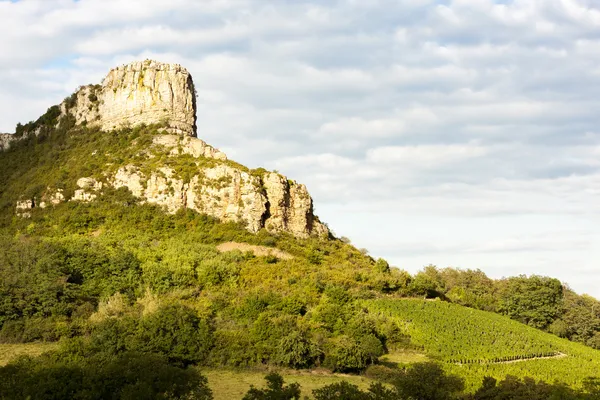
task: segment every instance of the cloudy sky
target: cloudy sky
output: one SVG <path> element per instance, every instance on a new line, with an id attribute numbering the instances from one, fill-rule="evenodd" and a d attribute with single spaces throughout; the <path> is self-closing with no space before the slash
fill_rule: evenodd
<path id="1" fill-rule="evenodd" d="M 32 120 L 83 84 L 99 82 L 112 66 L 148 58 L 179 63 L 191 70 L 199 93 L 198 136 L 250 167 L 264 166 L 307 184 L 319 214 L 338 236 L 345 236 L 375 257 L 384 257 L 394 265 L 414 273 L 427 264 L 481 269 L 493 277 L 535 273 L 557 277 L 578 291 L 600 296 L 600 0 L 273 0 L 36 0 L 0 1 L 0 131 L 12 132 L 16 123 Z"/>

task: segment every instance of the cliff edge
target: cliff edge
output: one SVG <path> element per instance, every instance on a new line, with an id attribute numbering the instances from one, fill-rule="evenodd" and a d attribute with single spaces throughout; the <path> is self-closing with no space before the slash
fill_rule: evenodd
<path id="1" fill-rule="evenodd" d="M 98 126 L 103 130 L 111 130 L 126 126 L 135 126 L 141 124 L 165 124 L 167 132 L 196 137 L 196 100 L 194 84 L 190 73 L 178 64 L 168 64 L 148 60 L 125 65 L 112 69 L 100 85 L 90 85 L 81 87 L 76 93 L 61 104 L 62 115 L 72 114 L 78 124 L 86 123 L 90 126 Z"/>

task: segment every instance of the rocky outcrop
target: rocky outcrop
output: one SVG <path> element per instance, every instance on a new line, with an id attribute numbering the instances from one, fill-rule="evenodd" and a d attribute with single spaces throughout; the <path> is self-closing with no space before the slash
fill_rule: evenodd
<path id="1" fill-rule="evenodd" d="M 103 178 L 80 177 L 71 198 L 66 199 L 63 191 L 47 189 L 38 205 L 38 198 L 17 203 L 17 214 L 30 214 L 31 208 L 55 205 L 63 201 L 76 201 L 87 202 L 95 200 L 107 186 L 118 188 L 127 187 L 140 201 L 162 206 L 170 213 L 186 208 L 215 217 L 223 221 L 241 222 L 253 233 L 264 228 L 272 232 L 287 232 L 299 237 L 329 234 L 328 229 L 313 215 L 313 203 L 306 187 L 279 174 L 262 170 L 253 172 L 242 166 L 228 160 L 225 154 L 196 137 L 196 108 L 194 84 L 188 71 L 176 64 L 165 64 L 148 60 L 113 68 L 101 84 L 82 87 L 58 107 L 51 107 L 46 115 L 31 125 L 26 134 L 38 134 L 42 128 L 46 134 L 61 123 L 61 118 L 72 116 L 77 124 L 95 126 L 107 131 L 126 126 L 160 124 L 165 131 L 151 138 L 153 143 L 134 156 L 135 164 L 109 166 L 110 172 L 99 171 L 93 175 Z M 12 139 L 9 135 L 0 135 L 0 148 L 8 147 Z M 173 160 L 165 161 L 165 155 Z"/>
<path id="2" fill-rule="evenodd" d="M 167 152 L 171 155 L 178 155 L 187 154 L 197 158 L 198 157 L 214 158 L 220 160 L 226 160 L 227 158 L 225 154 L 219 150 L 214 148 L 198 138 L 185 137 L 170 135 L 159 135 L 154 137 L 153 144 L 164 147 L 166 152 Z"/>
<path id="3" fill-rule="evenodd" d="M 141 173 L 138 168 L 131 166 L 120 168 L 114 178 L 112 183 L 115 188 L 126 187 L 137 197 L 146 202 L 163 206 L 172 213 L 182 208 L 187 208 L 216 217 L 224 221 L 243 222 L 250 231 L 255 232 L 264 227 L 263 218 L 266 211 L 267 198 L 260 191 L 260 179 L 248 173 L 226 165 L 220 165 L 213 168 L 203 169 L 187 183 L 176 177 L 174 171 L 169 168 L 162 168 L 148 176 Z"/>
<path id="4" fill-rule="evenodd" d="M 195 90 L 192 78 L 188 71 L 178 64 L 166 64 L 147 60 L 118 67 L 110 71 L 101 85 L 92 85 L 81 87 L 76 93 L 61 104 L 62 115 L 72 114 L 77 124 L 86 124 L 90 126 L 99 126 L 103 131 L 142 124 L 165 124 L 167 132 L 196 137 L 196 103 Z"/>
<path id="5" fill-rule="evenodd" d="M 312 234 L 320 235 L 328 233 L 328 229 L 316 219 L 313 213 L 313 203 L 305 185 L 299 184 L 277 173 L 268 173 L 263 177 L 268 203 L 268 216 L 265 221 L 265 227 L 271 231 L 288 231 L 300 236 L 308 236 Z"/>
<path id="6" fill-rule="evenodd" d="M 31 217 L 31 210 L 36 207 L 35 206 L 35 200 L 33 199 L 24 199 L 26 200 L 21 200 L 17 201 L 16 206 L 16 214 L 22 217 Z"/>
<path id="7" fill-rule="evenodd" d="M 77 186 L 80 188 L 75 190 L 73 197 L 71 200 L 87 202 L 92 201 L 96 199 L 99 192 L 103 186 L 103 182 L 98 182 L 95 178 L 84 177 L 77 180 Z"/>
<path id="8" fill-rule="evenodd" d="M 0 151 L 7 150 L 15 139 L 14 135 L 10 134 L 0 134 Z"/>
<path id="9" fill-rule="evenodd" d="M 129 166 L 120 168 L 111 183 L 115 188 L 126 187 L 137 197 L 148 203 L 164 206 L 168 212 L 173 213 L 182 208 L 188 208 L 217 218 L 223 221 L 242 222 L 252 233 L 264 228 L 272 232 L 288 232 L 299 237 L 328 234 L 328 229 L 316 219 L 313 213 L 312 201 L 304 185 L 300 185 L 293 181 L 288 181 L 284 176 L 274 173 L 267 174 L 264 178 L 225 164 L 221 164 L 210 168 L 199 169 L 197 174 L 187 182 L 176 176 L 174 169 L 163 167 L 146 177 L 137 167 Z"/>
<path id="10" fill-rule="evenodd" d="M 50 205 L 54 206 L 59 204 L 64 201 L 65 201 L 65 197 L 62 189 L 58 189 L 53 193 L 49 188 L 42 198 L 39 207 L 44 209 Z"/>

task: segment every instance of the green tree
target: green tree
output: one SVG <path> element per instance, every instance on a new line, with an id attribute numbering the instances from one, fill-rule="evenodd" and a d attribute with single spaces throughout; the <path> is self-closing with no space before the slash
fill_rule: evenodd
<path id="1" fill-rule="evenodd" d="M 207 356 L 213 342 L 213 335 L 212 328 L 208 322 L 199 318 L 193 310 L 188 307 L 180 305 L 169 305 L 158 310 L 142 319 L 139 325 L 133 346 L 136 350 L 164 355 L 172 361 L 186 364 L 202 362 Z"/>
<path id="2" fill-rule="evenodd" d="M 301 394 L 300 385 L 297 383 L 293 383 L 284 386 L 284 380 L 282 376 L 277 373 L 270 373 L 265 378 L 267 383 L 267 387 L 263 389 L 259 389 L 252 387 L 250 389 L 243 398 L 243 400 L 299 400 Z"/>
<path id="3" fill-rule="evenodd" d="M 313 390 L 313 395 L 316 400 L 337 400 L 341 399 L 348 400 L 395 400 L 400 399 L 393 390 L 387 388 L 380 383 L 373 383 L 366 392 L 359 389 L 358 386 L 343 381 L 338 383 L 330 384 L 318 389 Z"/>
<path id="4" fill-rule="evenodd" d="M 459 394 L 464 388 L 464 383 L 462 379 L 453 375 L 446 375 L 442 368 L 436 363 L 427 362 L 413 364 L 407 368 L 404 372 L 393 378 L 392 383 L 401 399 L 428 400 L 448 400 L 457 398 Z"/>
<path id="5" fill-rule="evenodd" d="M 369 360 L 369 356 L 355 339 L 348 336 L 342 335 L 335 339 L 326 355 L 324 362 L 325 366 L 337 372 L 357 372 L 363 369 L 367 366 Z"/>
<path id="6" fill-rule="evenodd" d="M 310 340 L 304 332 L 298 331 L 292 331 L 291 333 L 281 339 L 277 347 L 277 361 L 281 364 L 294 368 L 305 368 L 313 365 L 316 357 L 318 356 L 318 350 L 314 344 Z"/>
<path id="7" fill-rule="evenodd" d="M 171 399 L 192 398 L 200 400 L 213 399 L 205 377 L 192 368 L 185 369 L 169 365 L 166 358 L 156 355 L 133 353 L 124 353 L 118 356 L 107 358 L 96 356 L 63 360 L 59 357 L 41 357 L 37 359 L 26 358 L 4 367 L 0 368 L 0 398 L 8 400 L 26 399 L 27 398 L 45 400 L 80 399 L 85 400 L 108 399 L 130 400 L 139 399 Z"/>
<path id="8" fill-rule="evenodd" d="M 499 311 L 504 314 L 512 318 L 534 327 L 539 328 L 546 328 L 560 314 L 563 296 L 563 290 L 561 282 L 557 279 L 535 275 L 528 277 L 524 275 L 519 275 L 521 276 L 508 278 L 501 283 Z"/>

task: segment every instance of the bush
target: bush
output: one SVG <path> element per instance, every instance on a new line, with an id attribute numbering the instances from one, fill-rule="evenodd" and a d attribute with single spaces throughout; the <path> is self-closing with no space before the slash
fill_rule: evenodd
<path id="1" fill-rule="evenodd" d="M 375 380 L 385 382 L 391 382 L 396 377 L 399 372 L 398 369 L 393 368 L 383 365 L 371 365 L 365 370 L 364 375 L 369 378 Z"/>
<path id="2" fill-rule="evenodd" d="M 357 341 L 350 337 L 344 335 L 335 339 L 326 353 L 324 364 L 325 366 L 335 372 L 357 372 L 365 368 L 369 360 L 369 356 L 363 349 Z"/>
<path id="3" fill-rule="evenodd" d="M 410 365 L 403 373 L 397 375 L 392 382 L 400 398 L 411 398 L 425 400 L 448 400 L 457 398 L 459 393 L 464 389 L 464 383 L 463 379 L 453 375 L 446 375 L 442 368 L 436 363 L 426 362 L 428 363 L 418 363 Z"/>
<path id="4" fill-rule="evenodd" d="M 337 400 L 341 399 L 348 400 L 395 400 L 400 399 L 394 391 L 387 388 L 379 383 L 375 383 L 370 386 L 367 392 L 363 392 L 356 386 L 344 381 L 313 390 L 313 395 L 316 400 Z"/>
<path id="5" fill-rule="evenodd" d="M 305 333 L 297 331 L 294 331 L 281 339 L 278 344 L 276 359 L 279 364 L 294 368 L 307 368 L 313 366 L 319 354 L 318 350 L 315 344 L 312 343 Z"/>
<path id="6" fill-rule="evenodd" d="M 257 354 L 256 345 L 245 331 L 237 330 L 217 330 L 214 336 L 214 345 L 210 353 L 209 364 L 215 366 L 244 367 L 254 365 L 261 361 Z"/>
<path id="7" fill-rule="evenodd" d="M 22 359 L 16 363 L 0 368 L 0 398 L 8 400 L 29 398 L 42 400 L 83 399 L 151 399 L 192 398 L 202 400 L 213 399 L 205 378 L 194 369 L 184 369 L 168 365 L 165 358 L 155 355 L 132 353 L 125 353 L 106 361 L 95 357 L 81 361 L 60 361 L 48 356 L 35 359 Z"/>
<path id="8" fill-rule="evenodd" d="M 379 258 L 375 263 L 374 267 L 376 271 L 383 273 L 388 273 L 390 272 L 390 268 L 389 263 L 385 260 L 381 258 Z"/>
<path id="9" fill-rule="evenodd" d="M 137 331 L 132 348 L 140 351 L 160 354 L 168 358 L 170 362 L 181 363 L 185 365 L 204 361 L 207 357 L 213 342 L 213 329 L 207 321 L 200 319 L 192 309 L 181 305 L 171 305 L 162 308 L 142 319 Z"/>
<path id="10" fill-rule="evenodd" d="M 316 400 L 336 400 L 340 399 L 349 400 L 371 400 L 371 397 L 366 393 L 360 390 L 357 386 L 344 381 L 332 384 L 313 390 L 313 395 Z"/>
<path id="11" fill-rule="evenodd" d="M 282 376 L 276 373 L 271 373 L 264 378 L 267 382 L 267 388 L 263 389 L 257 389 L 252 386 L 242 400 L 299 400 L 301 395 L 300 386 L 298 383 L 292 383 L 284 387 L 284 380 Z"/>
<path id="12" fill-rule="evenodd" d="M 37 341 L 53 342 L 58 340 L 63 337 L 71 337 L 75 332 L 73 331 L 74 327 L 63 318 L 28 318 L 18 320 L 8 321 L 3 325 L 0 331 L 0 343 L 25 343 Z"/>

